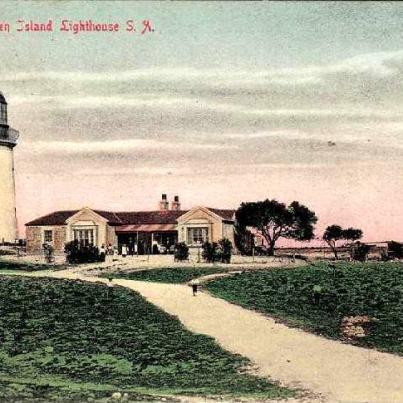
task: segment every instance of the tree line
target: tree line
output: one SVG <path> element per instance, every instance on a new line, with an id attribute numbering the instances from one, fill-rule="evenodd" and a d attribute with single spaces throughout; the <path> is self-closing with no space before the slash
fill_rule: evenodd
<path id="1" fill-rule="evenodd" d="M 236 235 L 235 240 L 237 248 L 242 253 L 249 254 L 253 237 L 250 227 L 265 240 L 267 247 L 267 255 L 273 256 L 277 241 L 282 238 L 291 239 L 298 241 L 310 241 L 315 238 L 314 227 L 318 219 L 314 211 L 294 200 L 289 206 L 274 199 L 271 200 L 267 199 L 262 201 L 242 203 L 236 212 Z M 336 259 L 338 259 L 338 242 L 343 240 L 352 242 L 357 241 L 362 238 L 363 234 L 362 229 L 352 228 L 343 228 L 339 225 L 334 224 L 327 227 L 322 236 L 322 240 L 328 244 L 334 254 Z M 355 252 L 361 255 L 368 253 L 369 247 L 364 248 L 363 244 L 359 244 Z"/>

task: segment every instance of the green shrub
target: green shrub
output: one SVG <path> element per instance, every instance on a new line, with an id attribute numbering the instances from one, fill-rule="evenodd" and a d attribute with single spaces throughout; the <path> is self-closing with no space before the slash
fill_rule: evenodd
<path id="1" fill-rule="evenodd" d="M 254 236 L 250 230 L 236 222 L 234 228 L 234 239 L 235 245 L 239 252 L 243 255 L 251 256 L 253 254 L 254 240 Z"/>
<path id="2" fill-rule="evenodd" d="M 393 241 L 389 242 L 388 243 L 388 254 L 390 258 L 395 258 L 399 259 L 403 258 L 403 244 Z"/>
<path id="3" fill-rule="evenodd" d="M 174 257 L 175 261 L 183 261 L 188 259 L 189 255 L 189 249 L 185 242 L 180 242 L 175 245 L 174 253 Z"/>
<path id="4" fill-rule="evenodd" d="M 73 264 L 100 262 L 105 261 L 105 254 L 103 253 L 101 254 L 99 250 L 96 246 L 90 245 L 83 245 L 76 240 L 72 240 L 74 241 L 69 242 L 65 245 L 65 249 L 66 259 L 68 263 Z"/>
<path id="5" fill-rule="evenodd" d="M 203 243 L 202 248 L 202 257 L 204 261 L 208 263 L 212 263 L 218 260 L 218 252 L 217 254 L 218 244 L 215 242 L 211 243 L 207 241 Z"/>
<path id="6" fill-rule="evenodd" d="M 358 242 L 352 246 L 351 255 L 352 259 L 355 260 L 363 262 L 367 259 L 368 254 L 370 250 L 370 246 L 364 243 Z"/>
<path id="7" fill-rule="evenodd" d="M 219 249 L 220 256 L 219 256 L 222 263 L 230 263 L 231 260 L 232 250 L 233 247 L 231 241 L 226 238 L 222 238 L 218 243 L 220 248 Z"/>
<path id="8" fill-rule="evenodd" d="M 202 257 L 206 263 L 212 263 L 218 261 L 224 263 L 230 263 L 232 252 L 232 243 L 228 239 L 224 238 L 220 240 L 219 239 L 218 243 L 214 242 L 212 243 L 208 242 L 204 242 L 202 246 Z"/>

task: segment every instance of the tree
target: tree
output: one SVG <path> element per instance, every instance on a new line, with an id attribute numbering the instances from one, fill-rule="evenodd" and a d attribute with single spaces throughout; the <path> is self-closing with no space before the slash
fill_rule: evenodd
<path id="1" fill-rule="evenodd" d="M 252 255 L 253 251 L 254 241 L 254 237 L 250 230 L 243 226 L 242 226 L 237 222 L 235 222 L 234 229 L 234 239 L 235 245 L 238 251 L 243 255 Z"/>
<path id="2" fill-rule="evenodd" d="M 314 236 L 314 224 L 318 221 L 315 213 L 303 205 L 296 201 L 293 202 L 288 206 L 275 200 L 267 199 L 263 201 L 242 203 L 236 213 L 236 219 L 241 227 L 252 227 L 266 240 L 268 247 L 268 255 L 273 256 L 275 245 L 279 238 L 287 238 L 302 241 L 306 241 L 311 240 Z"/>
<path id="3" fill-rule="evenodd" d="M 336 260 L 338 259 L 337 246 L 337 241 L 342 240 L 346 240 L 355 241 L 361 238 L 363 234 L 361 229 L 350 228 L 344 229 L 338 225 L 332 225 L 327 227 L 323 235 L 323 238 L 333 251 Z"/>

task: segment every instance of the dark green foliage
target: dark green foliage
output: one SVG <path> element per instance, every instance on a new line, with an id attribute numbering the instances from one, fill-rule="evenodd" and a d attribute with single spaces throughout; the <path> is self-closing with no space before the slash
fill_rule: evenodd
<path id="1" fill-rule="evenodd" d="M 343 239 L 348 240 L 355 241 L 362 238 L 363 234 L 362 230 L 353 228 L 349 227 L 351 228 L 344 229 L 343 232 Z"/>
<path id="2" fill-rule="evenodd" d="M 230 263 L 231 260 L 232 250 L 233 247 L 231 241 L 230 241 L 224 237 L 223 239 L 219 240 L 218 244 L 219 246 L 219 258 L 222 263 Z"/>
<path id="3" fill-rule="evenodd" d="M 403 244 L 393 241 L 389 242 L 388 243 L 388 254 L 389 258 L 396 258 L 400 259 L 403 258 Z"/>
<path id="4" fill-rule="evenodd" d="M 101 254 L 99 250 L 96 246 L 90 245 L 84 245 L 80 243 L 76 240 L 73 240 L 65 245 L 65 249 L 66 259 L 68 263 L 73 264 L 87 263 L 100 262 L 105 261 L 105 254 Z"/>
<path id="5" fill-rule="evenodd" d="M 142 281 L 146 281 L 168 283 L 186 283 L 196 278 L 215 273 L 225 272 L 225 270 L 217 267 L 201 268 L 185 267 L 175 268 L 171 268 L 167 268 L 151 269 L 138 271 L 128 272 L 127 271 L 123 272 L 108 273 L 102 274 L 102 277 L 110 278 L 108 277 L 127 279 Z"/>
<path id="6" fill-rule="evenodd" d="M 189 254 L 189 249 L 185 242 L 180 242 L 175 245 L 174 253 L 174 257 L 175 261 L 181 261 L 188 260 Z"/>
<path id="7" fill-rule="evenodd" d="M 204 242 L 202 246 L 202 257 L 204 261 L 208 263 L 212 263 L 218 260 L 218 252 L 217 254 L 218 244 L 215 242 L 212 243 L 208 242 Z"/>
<path id="8" fill-rule="evenodd" d="M 234 231 L 234 239 L 235 245 L 238 251 L 243 255 L 247 255 L 249 256 L 253 254 L 254 238 L 253 234 L 246 227 L 242 225 L 238 222 L 235 222 Z"/>
<path id="9" fill-rule="evenodd" d="M 356 243 L 352 245 L 351 254 L 352 259 L 355 260 L 363 262 L 367 259 L 368 254 L 370 250 L 370 246 L 364 243 L 358 242 L 356 242 Z"/>
<path id="10" fill-rule="evenodd" d="M 0 381 L 8 378 L 31 379 L 37 389 L 36 396 L 46 397 L 46 401 L 54 399 L 46 386 L 40 386 L 44 379 L 61 382 L 66 385 L 75 383 L 97 385 L 109 385 L 109 389 L 123 391 L 141 387 L 147 390 L 172 390 L 176 393 L 237 393 L 244 394 L 261 392 L 268 396 L 276 397 L 289 395 L 290 391 L 278 387 L 265 380 L 241 372 L 242 368 L 249 363 L 245 358 L 225 352 L 209 337 L 192 333 L 186 330 L 177 319 L 165 313 L 146 301 L 139 295 L 121 287 L 114 287 L 112 298 L 107 299 L 107 286 L 74 281 L 40 278 L 0 277 Z M 15 380 L 7 382 L 6 390 L 15 389 L 14 397 L 18 397 L 19 386 L 13 387 Z M 34 392 L 22 390 L 21 394 Z"/>
<path id="11" fill-rule="evenodd" d="M 228 239 L 224 238 L 220 240 L 219 239 L 218 243 L 214 242 L 210 243 L 211 242 L 204 242 L 202 246 L 202 257 L 206 263 L 212 263 L 217 262 L 226 263 L 230 263 L 232 252 L 232 243 Z"/>
<path id="12" fill-rule="evenodd" d="M 273 256 L 275 244 L 279 238 L 287 238 L 302 241 L 306 241 L 311 240 L 314 236 L 314 224 L 318 221 L 315 213 L 303 205 L 296 201 L 293 202 L 288 206 L 275 200 L 269 200 L 267 199 L 263 201 L 242 203 L 236 213 L 236 219 L 241 228 L 252 227 L 256 229 L 266 241 L 268 246 L 268 254 Z"/>
<path id="13" fill-rule="evenodd" d="M 8 249 L 0 249 L 0 256 L 14 256 L 18 253 L 14 250 Z"/>
<path id="14" fill-rule="evenodd" d="M 99 388 L 98 385 L 87 385 L 83 386 L 69 382 L 61 383 L 60 381 L 53 382 L 46 379 L 41 383 L 31 379 L 25 380 L 18 377 L 11 379 L 7 378 L 5 379 L 0 379 L 0 402 L 9 403 L 30 402 L 47 403 L 51 401 L 68 402 L 76 402 L 97 401 L 104 402 L 109 400 L 115 389 L 107 388 Z M 151 401 L 155 401 L 157 397 L 130 391 L 129 390 L 127 402 Z"/>
<path id="15" fill-rule="evenodd" d="M 30 272 L 44 270 L 49 270 L 49 266 L 45 264 L 39 264 L 23 262 L 4 260 L 0 259 L 0 270 L 26 271 Z"/>
<path id="16" fill-rule="evenodd" d="M 340 338 L 340 324 L 343 316 L 367 315 L 376 319 L 368 336 L 356 342 L 363 346 L 372 347 L 403 355 L 403 263 L 376 263 L 348 263 L 330 265 L 319 264 L 297 269 L 277 269 L 268 271 L 243 273 L 236 276 L 219 279 L 208 284 L 208 289 L 216 295 L 249 308 L 252 308 L 283 319 L 294 325 L 303 327 L 323 335 L 334 338 Z"/>
<path id="17" fill-rule="evenodd" d="M 336 259 L 338 259 L 337 246 L 337 241 L 342 240 L 346 240 L 355 241 L 362 238 L 363 234 L 360 229 L 351 228 L 344 229 L 338 225 L 332 225 L 327 227 L 322 237 L 325 242 L 329 245 L 332 250 L 334 254 Z M 364 251 L 363 247 L 358 253 L 360 257 Z"/>

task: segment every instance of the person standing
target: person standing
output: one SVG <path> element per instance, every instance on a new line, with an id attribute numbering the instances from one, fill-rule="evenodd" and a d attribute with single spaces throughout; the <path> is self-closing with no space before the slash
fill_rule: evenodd
<path id="1" fill-rule="evenodd" d="M 127 254 L 127 247 L 124 243 L 122 246 L 122 257 L 126 258 Z"/>
<path id="2" fill-rule="evenodd" d="M 193 296 L 197 296 L 197 294 L 200 284 L 199 280 L 195 279 L 197 280 L 193 280 L 189 283 L 192 288 L 192 290 Z"/>
<path id="3" fill-rule="evenodd" d="M 110 300 L 108 299 L 112 298 L 114 285 L 112 282 L 112 277 L 109 277 L 107 285 L 107 299 Z"/>
<path id="4" fill-rule="evenodd" d="M 106 251 L 105 246 L 103 243 L 102 245 L 99 252 L 100 252 L 100 259 L 101 261 L 105 261 L 106 259 Z"/>

